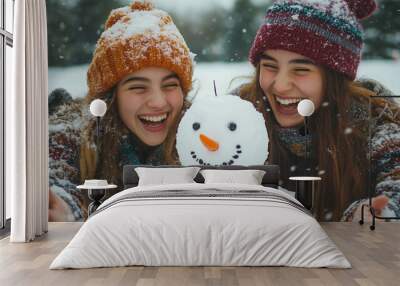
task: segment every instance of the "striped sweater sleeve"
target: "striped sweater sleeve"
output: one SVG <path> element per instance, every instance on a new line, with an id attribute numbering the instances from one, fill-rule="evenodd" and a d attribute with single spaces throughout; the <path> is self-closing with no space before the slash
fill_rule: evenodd
<path id="1" fill-rule="evenodd" d="M 396 104 L 398 113 L 380 108 L 379 110 L 376 108 L 373 113 L 373 118 L 369 118 L 368 112 L 368 108 L 361 108 L 363 111 L 360 120 L 367 120 L 371 126 L 371 140 L 370 144 L 371 160 L 371 171 L 374 182 L 373 188 L 373 197 L 384 195 L 389 199 L 387 204 L 380 214 L 383 217 L 400 217 L 400 108 L 398 103 L 395 103 L 394 99 L 390 97 L 393 93 L 377 81 L 369 79 L 363 79 L 358 81 L 366 88 L 372 91 L 377 95 L 382 96 L 386 96 L 385 100 Z M 361 204 L 368 203 L 368 198 L 363 198 L 352 203 L 346 210 L 343 215 L 342 220 L 351 221 L 355 214 Z M 383 111 L 386 112 L 385 116 L 381 116 Z M 393 120 L 387 119 L 392 118 Z"/>
<path id="2" fill-rule="evenodd" d="M 371 154 L 372 170 L 376 179 L 375 196 L 384 195 L 389 198 L 389 202 L 381 216 L 391 217 L 396 216 L 400 217 L 400 125 L 396 123 L 384 123 L 384 124 L 377 126 L 375 131 L 371 140 Z"/>

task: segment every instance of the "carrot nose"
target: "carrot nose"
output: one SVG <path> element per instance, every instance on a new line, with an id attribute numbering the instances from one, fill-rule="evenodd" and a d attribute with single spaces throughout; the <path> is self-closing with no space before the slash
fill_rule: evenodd
<path id="1" fill-rule="evenodd" d="M 204 146 L 210 151 L 217 151 L 219 147 L 219 143 L 206 136 L 202 134 L 200 134 L 200 139 Z"/>

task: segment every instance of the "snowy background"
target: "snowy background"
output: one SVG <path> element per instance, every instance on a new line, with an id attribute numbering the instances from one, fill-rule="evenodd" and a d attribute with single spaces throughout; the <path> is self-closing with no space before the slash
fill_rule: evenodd
<path id="1" fill-rule="evenodd" d="M 197 54 L 194 75 L 195 82 L 192 94 L 199 93 L 199 95 L 213 93 L 212 80 L 216 81 L 218 93 L 225 93 L 249 79 L 242 78 L 252 76 L 253 69 L 247 62 L 248 51 L 258 28 L 262 21 L 266 10 L 273 0 L 204 0 L 198 1 L 176 0 L 151 0 L 156 8 L 163 9 L 169 13 L 185 39 L 192 52 Z M 86 75 L 88 64 L 92 59 L 94 48 L 99 36 L 104 30 L 104 23 L 112 9 L 130 4 L 133 0 L 101 0 L 93 7 L 93 0 L 46 0 L 47 9 L 49 50 L 49 92 L 59 87 L 64 88 L 75 98 L 82 97 L 86 94 Z M 379 8 L 372 16 L 362 22 L 365 34 L 365 44 L 363 52 L 363 60 L 359 69 L 358 77 L 368 77 L 378 80 L 398 95 L 400 95 L 400 0 L 377 0 Z"/>
<path id="2" fill-rule="evenodd" d="M 195 66 L 194 75 L 194 87 L 191 96 L 197 92 L 199 96 L 210 93 L 214 94 L 212 81 L 216 80 L 217 90 L 220 94 L 227 93 L 232 89 L 244 82 L 249 81 L 249 77 L 253 75 L 253 67 L 248 63 L 234 63 L 213 62 L 209 63 L 199 63 Z M 85 96 L 87 91 L 86 80 L 86 74 L 88 65 L 75 66 L 59 68 L 49 68 L 49 91 L 62 87 L 68 91 L 74 98 Z M 358 77 L 365 77 L 374 79 L 379 81 L 391 90 L 397 95 L 400 95 L 400 61 L 386 60 L 370 60 L 363 61 L 359 68 Z"/>

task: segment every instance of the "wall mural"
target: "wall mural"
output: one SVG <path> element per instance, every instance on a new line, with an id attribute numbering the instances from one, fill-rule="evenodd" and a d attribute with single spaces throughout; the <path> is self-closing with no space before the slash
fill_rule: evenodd
<path id="1" fill-rule="evenodd" d="M 81 221 L 86 219 L 90 201 L 86 192 L 76 188 L 87 179 L 102 179 L 119 187 L 108 191 L 108 197 L 122 190 L 122 169 L 125 164 L 178 165 L 243 165 L 280 164 L 282 190 L 294 191 L 297 183 L 289 177 L 300 176 L 318 176 L 317 217 L 321 220 L 357 220 L 363 203 L 367 203 L 369 190 L 374 194 L 373 205 L 378 215 L 387 217 L 400 216 L 400 109 L 390 90 L 377 81 L 370 79 L 355 79 L 360 57 L 362 32 L 359 21 L 373 13 L 374 6 L 348 7 L 345 0 L 335 0 L 338 6 L 313 6 L 315 1 L 278 1 L 268 10 L 263 23 L 265 9 L 243 0 L 234 1 L 232 13 L 244 5 L 253 5 L 251 19 L 237 16 L 236 23 L 222 29 L 220 25 L 229 11 L 216 9 L 211 19 L 215 26 L 214 30 L 202 27 L 208 31 L 208 36 L 191 34 L 190 25 L 179 16 L 159 9 L 147 1 L 95 1 L 89 0 L 65 1 L 51 0 L 47 2 L 49 39 L 49 192 L 49 221 Z M 222 60 L 245 62 L 248 54 L 253 76 L 227 94 L 218 94 L 214 86 L 200 92 L 193 90 L 192 74 L 197 62 Z M 320 23 L 324 29 L 331 30 L 330 23 L 339 17 L 343 26 L 336 27 L 350 42 L 331 39 L 329 34 L 317 35 L 301 33 L 307 25 L 296 25 L 299 17 L 304 21 L 317 21 L 320 9 L 329 19 Z M 97 118 L 89 111 L 90 103 L 99 98 L 106 103 L 105 115 Z M 274 28 L 282 9 L 291 15 L 289 27 Z M 325 47 L 329 57 L 301 43 L 305 41 Z M 206 37 L 201 44 L 215 47 L 196 48 L 202 36 Z M 233 38 L 237 25 L 243 38 Z M 238 41 L 243 43 L 236 51 L 231 49 Z M 307 11 L 298 8 L 300 4 L 308 6 Z M 222 36 L 225 42 L 211 42 Z M 231 47 L 226 49 L 216 48 L 221 44 Z M 306 99 L 312 103 L 301 108 Z"/>

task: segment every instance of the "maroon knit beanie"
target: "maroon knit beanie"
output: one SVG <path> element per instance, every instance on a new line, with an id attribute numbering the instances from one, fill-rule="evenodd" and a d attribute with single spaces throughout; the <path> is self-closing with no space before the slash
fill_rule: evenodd
<path id="1" fill-rule="evenodd" d="M 318 64 L 325 66 L 344 74 L 354 81 L 360 60 L 363 43 L 363 32 L 359 20 L 366 18 L 376 10 L 376 3 L 372 0 L 278 0 L 267 10 L 264 23 L 260 26 L 249 53 L 249 60 L 255 67 L 265 49 L 280 49 L 295 52 L 313 60 Z"/>

